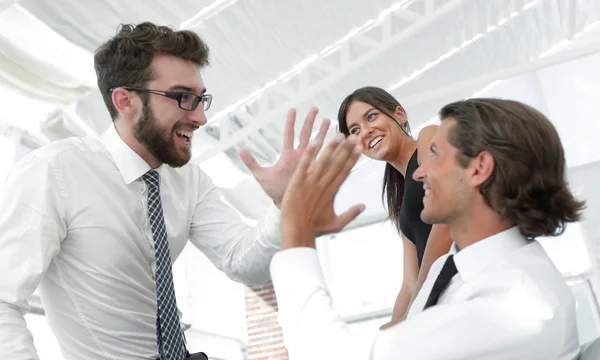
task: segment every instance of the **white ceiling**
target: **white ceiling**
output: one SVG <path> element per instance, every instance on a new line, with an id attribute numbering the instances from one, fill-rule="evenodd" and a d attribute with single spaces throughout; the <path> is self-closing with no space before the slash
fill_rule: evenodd
<path id="1" fill-rule="evenodd" d="M 541 63 L 552 52 L 599 45 L 600 0 L 415 0 L 411 1 L 305 0 L 175 0 L 166 2 L 155 0 L 100 0 L 92 2 L 72 0 L 0 0 L 0 96 L 3 105 L 0 122 L 26 131 L 28 136 L 41 143 L 72 135 L 98 135 L 109 125 L 110 120 L 96 89 L 92 60 L 93 50 L 114 34 L 119 24 L 147 21 L 194 30 L 206 40 L 211 50 L 211 65 L 203 74 L 209 91 L 215 97 L 209 115 L 209 124 L 195 135 L 194 159 L 221 185 L 232 188 L 226 198 L 246 215 L 254 218 L 268 202 L 262 195 L 240 198 L 257 187 L 253 181 L 239 182 L 248 176 L 235 152 L 241 146 L 249 149 L 266 165 L 277 158 L 286 109 L 297 106 L 301 119 L 311 105 L 319 106 L 321 115 L 335 119 L 340 101 L 357 86 L 374 85 L 388 89 L 402 102 L 414 130 L 432 119 L 444 103 L 476 94 L 494 81 L 524 72 L 527 66 Z M 375 214 L 382 211 L 379 200 L 381 163 L 357 168 L 347 184 L 349 194 L 366 189 Z"/>

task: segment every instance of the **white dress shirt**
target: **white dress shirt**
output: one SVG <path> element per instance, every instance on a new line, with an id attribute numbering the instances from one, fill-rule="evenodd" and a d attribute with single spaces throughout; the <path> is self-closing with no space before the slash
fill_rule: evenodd
<path id="1" fill-rule="evenodd" d="M 351 332 L 332 306 L 332 300 L 324 280 L 315 249 L 309 248 L 289 249 L 276 254 L 271 263 L 271 273 L 279 307 L 279 320 L 291 359 L 354 359 L 358 360 L 443 359 L 485 359 L 570 360 L 577 357 L 579 350 L 574 299 L 562 276 L 539 243 L 524 239 L 515 227 L 464 248 L 454 255 L 458 271 L 440 298 L 437 306 L 422 310 L 437 277 L 448 255 L 444 255 L 434 262 L 422 289 L 412 305 L 406 320 L 388 329 L 378 332 L 370 348 L 359 345 L 364 342 Z"/>
<path id="2" fill-rule="evenodd" d="M 156 331 L 156 302 L 154 272 L 155 254 L 151 229 L 147 217 L 147 187 L 140 177 L 150 169 L 149 165 L 124 143 L 113 126 L 100 138 L 72 138 L 54 143 L 34 151 L 16 164 L 9 174 L 0 208 L 0 354 L 0 359 L 39 359 L 23 316 L 29 309 L 27 299 L 38 286 L 48 322 L 60 345 L 64 357 L 69 360 L 152 359 L 157 358 Z M 269 261 L 280 247 L 279 210 L 274 206 L 256 227 L 250 227 L 228 206 L 221 201 L 221 193 L 195 163 L 180 168 L 174 168 L 164 165 L 158 168 L 161 180 L 161 198 L 173 263 L 189 240 L 221 270 L 234 280 L 249 283 L 262 283 L 269 280 Z M 207 288 L 206 296 L 219 296 Z"/>

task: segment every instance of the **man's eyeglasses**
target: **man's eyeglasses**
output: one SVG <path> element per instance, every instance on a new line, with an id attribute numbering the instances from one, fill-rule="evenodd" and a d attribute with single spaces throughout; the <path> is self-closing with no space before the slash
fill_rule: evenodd
<path id="1" fill-rule="evenodd" d="M 188 111 L 194 111 L 197 107 L 200 102 L 204 103 L 203 104 L 204 111 L 207 111 L 210 107 L 212 100 L 212 95 L 208 94 L 199 95 L 189 92 L 180 92 L 146 89 L 123 86 L 121 88 L 132 91 L 142 92 L 160 95 L 177 101 L 181 109 Z M 113 91 L 118 87 L 116 87 L 109 89 L 109 93 Z"/>

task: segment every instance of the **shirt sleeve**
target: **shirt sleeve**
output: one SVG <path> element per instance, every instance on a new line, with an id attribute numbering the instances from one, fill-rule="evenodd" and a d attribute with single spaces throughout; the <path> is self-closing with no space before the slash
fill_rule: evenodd
<path id="1" fill-rule="evenodd" d="M 271 258 L 280 249 L 279 210 L 274 204 L 269 208 L 257 225 L 253 226 L 244 221 L 234 209 L 223 201 L 222 190 L 215 186 L 207 175 L 201 171 L 199 180 L 200 192 L 192 220 L 190 241 L 209 258 L 214 265 L 234 280 L 248 284 L 262 284 L 270 280 L 269 265 Z"/>
<path id="2" fill-rule="evenodd" d="M 284 342 L 291 359 L 311 359 L 315 360 L 348 359 L 364 360 L 369 358 L 368 345 L 371 339 L 362 339 L 352 332 L 334 308 L 329 290 L 325 282 L 317 254 L 315 248 L 294 248 L 282 251 L 275 255 L 271 263 L 271 275 L 279 309 L 278 319 L 283 331 Z"/>
<path id="3" fill-rule="evenodd" d="M 316 252 L 313 248 L 296 248 L 283 251 L 275 255 L 271 264 L 272 277 L 279 308 L 279 321 L 283 331 L 284 341 L 292 359 L 371 359 L 375 360 L 408 359 L 545 359 L 556 358 L 563 330 L 561 315 L 553 311 L 549 305 L 523 286 L 517 285 L 511 290 L 505 287 L 497 291 L 491 290 L 472 300 L 435 306 L 377 334 L 374 339 L 366 339 L 370 345 L 365 345 L 365 340 L 352 332 L 333 307 L 332 300 L 324 280 Z"/>
<path id="4" fill-rule="evenodd" d="M 66 235 L 66 226 L 64 204 L 64 186 L 56 172 L 45 159 L 31 155 L 19 162 L 8 174 L 0 203 L 0 272 L 1 276 L 0 287 L 0 348 L 0 359 L 38 359 L 31 333 L 27 328 L 24 316 L 29 310 L 28 299 L 35 290 L 53 258 L 60 251 L 60 244 Z"/>

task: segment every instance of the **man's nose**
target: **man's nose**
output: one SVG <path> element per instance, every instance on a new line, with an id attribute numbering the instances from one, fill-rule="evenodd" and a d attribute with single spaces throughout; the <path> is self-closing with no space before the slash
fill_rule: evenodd
<path id="1" fill-rule="evenodd" d="M 413 174 L 413 178 L 416 182 L 417 181 L 423 182 L 425 180 L 426 176 L 426 166 L 425 164 L 421 164 L 415 171 Z"/>
<path id="2" fill-rule="evenodd" d="M 190 120 L 197 126 L 199 127 L 207 124 L 207 118 L 204 109 L 201 102 L 198 107 L 195 110 L 189 111 L 188 118 Z"/>

